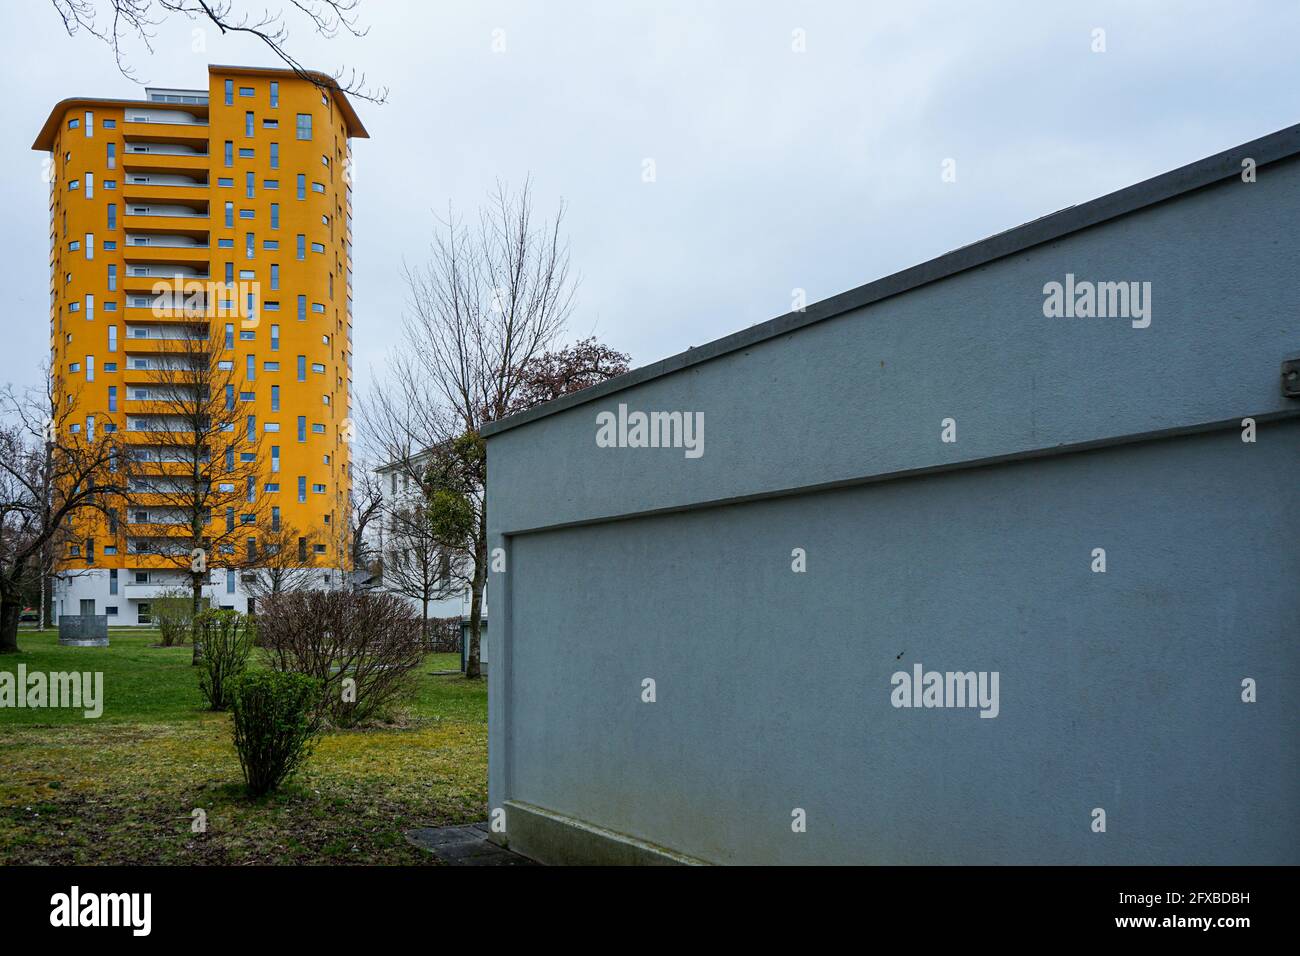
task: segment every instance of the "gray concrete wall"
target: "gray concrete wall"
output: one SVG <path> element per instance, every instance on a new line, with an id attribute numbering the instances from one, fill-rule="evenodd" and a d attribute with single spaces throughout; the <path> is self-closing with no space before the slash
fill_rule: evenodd
<path id="1" fill-rule="evenodd" d="M 1299 164 L 1286 158 L 1261 167 L 1255 184 L 1233 177 L 822 320 L 489 435 L 491 545 L 507 552 L 507 573 L 496 575 L 490 687 L 490 803 L 517 802 L 708 862 L 1300 863 L 1300 710 L 1300 403 L 1280 395 L 1279 363 L 1300 353 Z M 891 675 L 920 661 L 926 670 L 998 671 L 1001 713 L 993 720 L 969 710 L 893 708 Z M 597 448 L 596 415 L 622 403 L 632 409 L 704 412 L 704 455 L 688 460 L 680 449 Z M 1081 280 L 1151 282 L 1152 324 L 1139 330 L 1124 318 L 1044 318 L 1043 285 L 1069 273 Z M 1241 702 L 1241 680 L 1259 681 L 1259 702 Z M 1259 422 L 1258 442 L 1241 442 L 1241 418 Z M 791 572 L 791 549 L 807 550 L 807 573 Z M 1107 573 L 1090 571 L 1095 547 L 1107 549 Z M 940 421 L 956 419 L 957 442 L 942 443 Z M 794 808 L 807 811 L 807 833 L 790 831 Z M 656 680 L 656 703 L 640 700 L 645 677 Z M 1090 829 L 1096 807 L 1107 811 L 1106 833 Z"/>

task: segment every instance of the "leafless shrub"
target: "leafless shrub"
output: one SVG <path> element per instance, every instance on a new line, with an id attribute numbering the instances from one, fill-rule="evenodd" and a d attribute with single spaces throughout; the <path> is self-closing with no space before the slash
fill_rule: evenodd
<path id="1" fill-rule="evenodd" d="M 461 652 L 462 634 L 462 619 L 458 616 L 442 618 L 436 618 L 429 621 L 427 631 L 427 641 L 429 651 L 437 653 L 457 653 Z"/>
<path id="2" fill-rule="evenodd" d="M 320 680 L 324 688 L 323 705 L 332 725 L 348 728 L 385 713 L 413 691 L 415 669 L 420 666 L 426 651 L 420 639 L 420 621 L 407 602 L 388 593 L 345 590 L 280 593 L 259 607 L 258 621 L 261 646 L 270 666 L 279 671 L 303 673 Z"/>

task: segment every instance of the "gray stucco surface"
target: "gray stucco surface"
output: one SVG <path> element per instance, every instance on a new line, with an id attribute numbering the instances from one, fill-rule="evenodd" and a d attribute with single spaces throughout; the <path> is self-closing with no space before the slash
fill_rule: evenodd
<path id="1" fill-rule="evenodd" d="M 1260 168 L 1258 183 L 1229 179 L 892 297 L 492 434 L 488 441 L 491 545 L 506 550 L 508 572 L 496 576 L 490 688 L 490 804 L 518 801 L 711 862 L 1300 863 L 1300 651 L 1300 403 L 1280 396 L 1279 363 L 1300 353 L 1300 163 L 1288 158 Z M 927 669 L 1000 672 L 1000 715 L 990 720 L 969 709 L 894 709 L 889 676 L 918 662 Z M 1069 273 L 1081 280 L 1151 282 L 1152 325 L 1138 330 L 1125 318 L 1044 318 L 1043 285 Z M 596 414 L 618 407 L 704 413 L 704 455 L 688 460 L 680 449 L 596 447 Z M 1244 677 L 1259 681 L 1259 702 L 1240 701 Z M 1259 421 L 1258 442 L 1242 443 L 1240 420 Z M 956 419 L 957 442 L 940 442 L 940 420 Z M 791 549 L 807 550 L 807 573 L 791 572 Z M 791 832 L 792 809 L 807 810 L 807 833 Z M 1107 573 L 1089 569 L 1095 547 L 1107 549 Z M 1107 832 L 1089 829 L 1094 807 L 1106 809 Z M 656 680 L 657 702 L 640 701 L 644 677 Z"/>

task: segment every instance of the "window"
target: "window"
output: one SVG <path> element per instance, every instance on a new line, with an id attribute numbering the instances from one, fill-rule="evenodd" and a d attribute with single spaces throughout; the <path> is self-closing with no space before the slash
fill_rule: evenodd
<path id="1" fill-rule="evenodd" d="M 107 204 L 107 228 L 110 230 L 115 230 L 117 226 L 117 206 L 114 202 Z"/>
<path id="2" fill-rule="evenodd" d="M 80 126 L 80 120 L 76 118 L 73 118 L 68 121 L 68 130 L 78 129 Z"/>
<path id="3" fill-rule="evenodd" d="M 227 569 L 225 573 L 226 575 L 226 594 L 234 594 L 236 590 L 236 572 L 232 569 Z"/>
<path id="4" fill-rule="evenodd" d="M 239 93 L 241 97 L 252 98 L 255 94 L 255 90 L 251 87 L 240 87 Z"/>
<path id="5" fill-rule="evenodd" d="M 312 363 L 312 369 L 313 373 L 320 374 L 324 374 L 326 369 L 324 363 Z"/>
<path id="6" fill-rule="evenodd" d="M 272 531 L 279 531 L 281 526 L 281 511 L 279 506 L 272 506 L 271 525 Z"/>
<path id="7" fill-rule="evenodd" d="M 255 211 L 251 209 L 240 209 L 239 214 L 239 218 L 245 220 L 251 220 L 255 219 Z"/>
<path id="8" fill-rule="evenodd" d="M 272 473 L 278 473 L 280 470 L 280 446 L 274 444 L 271 448 L 271 469 Z"/>
<path id="9" fill-rule="evenodd" d="M 305 321 L 306 317 L 306 295 L 300 295 L 297 297 L 298 309 L 298 321 Z"/>
<path id="10" fill-rule="evenodd" d="M 277 361 L 264 361 L 263 366 L 263 372 L 278 372 L 280 369 L 280 363 Z"/>
<path id="11" fill-rule="evenodd" d="M 88 260 L 94 260 L 94 245 L 95 241 L 93 233 L 85 233 L 85 258 Z"/>
<path id="12" fill-rule="evenodd" d="M 299 200 L 305 200 L 305 183 L 306 185 L 305 174 L 299 173 L 296 178 L 296 198 Z"/>
<path id="13" fill-rule="evenodd" d="M 278 264 L 272 264 L 270 268 L 271 284 L 271 290 L 277 290 L 280 288 L 280 268 Z"/>
<path id="14" fill-rule="evenodd" d="M 246 234 L 246 258 L 251 259 L 255 258 L 255 235 L 251 232 Z"/>
<path id="15" fill-rule="evenodd" d="M 224 82 L 224 103 L 228 106 L 233 105 L 233 91 L 234 87 L 233 80 L 227 78 Z"/>
<path id="16" fill-rule="evenodd" d="M 234 343 L 234 328 L 233 324 L 226 324 L 224 329 L 225 341 L 224 347 L 227 349 L 233 349 Z"/>
<path id="17" fill-rule="evenodd" d="M 239 155 L 241 159 L 251 159 L 255 158 L 255 152 L 253 148 L 240 148 Z"/>
<path id="18" fill-rule="evenodd" d="M 233 178 L 225 177 L 218 177 L 218 186 L 221 188 L 233 188 Z"/>
<path id="19" fill-rule="evenodd" d="M 280 386 L 274 384 L 271 388 L 271 411 L 280 411 Z"/>
<path id="20" fill-rule="evenodd" d="M 279 240 L 263 240 L 263 249 L 266 251 L 279 251 Z"/>
<path id="21" fill-rule="evenodd" d="M 255 173 L 251 171 L 246 173 L 246 197 L 251 198 L 255 197 Z"/>
<path id="22" fill-rule="evenodd" d="M 254 113 L 250 111 L 245 113 L 245 137 L 253 137 L 255 133 L 255 122 Z"/>
<path id="23" fill-rule="evenodd" d="M 94 309 L 95 303 L 93 294 L 87 294 L 85 297 L 85 316 L 87 321 L 90 321 L 94 319 Z"/>
<path id="24" fill-rule="evenodd" d="M 109 169 L 115 169 L 116 157 L 116 144 L 111 142 L 106 144 L 106 167 Z"/>
<path id="25" fill-rule="evenodd" d="M 278 107 L 279 103 L 279 86 L 278 81 L 271 81 L 269 85 L 270 87 L 270 107 Z"/>
<path id="26" fill-rule="evenodd" d="M 299 260 L 305 260 L 305 252 L 306 240 L 305 235 L 300 234 L 296 236 L 296 258 Z"/>
<path id="27" fill-rule="evenodd" d="M 108 391 L 108 412 L 115 412 L 118 410 L 117 403 L 117 386 L 109 386 Z"/>
<path id="28" fill-rule="evenodd" d="M 95 368 L 95 357 L 92 355 L 85 355 L 86 371 L 86 381 L 90 382 L 94 380 Z"/>
<path id="29" fill-rule="evenodd" d="M 297 421 L 297 440 L 301 443 L 306 441 L 306 420 L 305 416 L 298 416 Z"/>
<path id="30" fill-rule="evenodd" d="M 312 489 L 313 493 L 322 494 L 326 493 L 326 485 L 322 483 L 312 484 Z"/>
<path id="31" fill-rule="evenodd" d="M 233 141 L 224 141 L 224 165 L 227 167 L 233 167 L 234 149 Z"/>
<path id="32" fill-rule="evenodd" d="M 298 476 L 298 500 L 300 503 L 306 501 L 306 476 Z M 300 539 L 300 545 L 302 540 Z"/>
<path id="33" fill-rule="evenodd" d="M 94 119 L 94 114 L 90 111 L 86 111 L 84 114 L 85 121 L 84 128 L 85 137 L 89 138 L 93 137 Z"/>
<path id="34" fill-rule="evenodd" d="M 270 333 L 271 351 L 279 351 L 279 342 L 280 328 L 278 324 L 272 324 L 270 328 Z"/>
<path id="35" fill-rule="evenodd" d="M 101 124 L 103 129 L 116 129 L 116 119 L 104 119 Z"/>
<path id="36" fill-rule="evenodd" d="M 312 138 L 312 115 L 299 113 L 296 117 L 296 139 L 310 141 Z"/>
<path id="37" fill-rule="evenodd" d="M 232 228 L 234 223 L 234 207 L 233 202 L 224 202 L 225 226 L 228 228 Z"/>
<path id="38" fill-rule="evenodd" d="M 246 376 L 249 381 L 253 381 L 255 379 L 256 369 L 256 360 L 255 356 L 250 354 L 251 355 L 246 356 Z"/>
<path id="39" fill-rule="evenodd" d="M 110 569 L 109 574 L 109 595 L 118 595 L 118 569 Z M 108 608 L 109 613 L 116 613 L 116 608 Z"/>
<path id="40" fill-rule="evenodd" d="M 278 142 L 272 142 L 270 145 L 270 168 L 275 169 L 279 169 L 279 146 Z"/>
<path id="41" fill-rule="evenodd" d="M 280 208 L 278 203 L 272 203 L 270 207 L 270 221 L 272 229 L 278 229 L 280 226 Z"/>
<path id="42" fill-rule="evenodd" d="M 312 190 L 314 193 L 323 194 L 326 192 L 325 187 L 322 183 L 313 181 L 312 186 Z"/>
<path id="43" fill-rule="evenodd" d="M 94 192 L 94 172 L 87 172 L 85 175 L 85 198 L 93 198 Z"/>
<path id="44" fill-rule="evenodd" d="M 117 351 L 117 334 L 118 330 L 116 325 L 110 325 L 108 328 L 108 350 L 111 354 Z"/>
<path id="45" fill-rule="evenodd" d="M 299 355 L 297 358 L 297 381 L 302 382 L 306 381 L 306 355 Z"/>
<path id="46" fill-rule="evenodd" d="M 313 252 L 323 254 L 325 250 L 324 244 L 316 242 L 312 242 L 311 247 Z"/>
<path id="47" fill-rule="evenodd" d="M 325 434 L 325 425 L 322 423 L 312 423 L 312 430 L 313 434 Z"/>
<path id="48" fill-rule="evenodd" d="M 247 418 L 247 438 L 250 442 L 256 440 L 256 415 L 249 415 Z"/>

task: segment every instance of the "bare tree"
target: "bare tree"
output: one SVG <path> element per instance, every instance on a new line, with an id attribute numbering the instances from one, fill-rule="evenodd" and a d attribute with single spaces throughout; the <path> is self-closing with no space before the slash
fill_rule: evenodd
<path id="1" fill-rule="evenodd" d="M 80 537 L 113 517 L 125 488 L 120 451 L 110 419 L 72 421 L 75 395 L 64 397 L 62 386 L 55 376 L 47 376 L 48 387 L 19 396 L 9 387 L 0 396 L 0 559 L 0 653 L 18 651 L 17 634 L 25 587 L 52 565 L 51 555 L 94 561 L 94 537 Z"/>
<path id="2" fill-rule="evenodd" d="M 306 68 L 287 50 L 288 28 L 283 13 L 263 8 L 258 14 L 239 11 L 234 0 L 50 0 L 70 37 L 82 30 L 102 41 L 112 50 L 119 71 L 129 79 L 138 80 L 135 71 L 127 61 L 123 48 L 124 41 L 135 38 L 152 54 L 154 30 L 172 15 L 182 16 L 194 22 L 210 23 L 222 34 L 246 34 L 262 42 L 298 76 L 324 90 L 337 88 L 348 95 L 379 104 L 386 101 L 388 90 L 367 87 L 365 77 L 350 70 L 346 84 L 342 80 L 344 69 L 328 76 Z M 358 38 L 369 31 L 359 26 L 357 12 L 360 0 L 289 0 L 289 4 L 321 37 L 332 38 L 342 31 Z"/>
<path id="3" fill-rule="evenodd" d="M 244 406 L 240 396 L 253 386 L 236 366 L 232 330 L 220 347 L 211 336 L 206 318 L 198 323 L 173 326 L 175 333 L 150 360 L 146 399 L 128 421 L 128 429 L 137 439 L 130 444 L 130 532 L 128 552 L 155 557 L 187 575 L 195 614 L 201 609 L 202 591 L 212 565 L 234 570 L 256 564 L 258 528 L 267 526 L 270 502 L 259 487 L 261 442 L 256 419 Z M 195 662 L 202 651 L 195 647 Z"/>
<path id="4" fill-rule="evenodd" d="M 380 555 L 375 543 L 374 526 L 383 521 L 384 498 L 379 480 L 372 470 L 363 464 L 358 467 L 354 461 L 354 476 L 350 493 L 348 539 L 350 550 L 351 570 L 370 570 Z M 349 552 L 340 549 L 340 554 Z"/>
<path id="5" fill-rule="evenodd" d="M 383 579 L 385 588 L 420 603 L 421 639 L 428 639 L 428 604 L 462 590 L 467 580 L 462 568 L 455 569 L 452 554 L 438 539 L 434 525 L 422 499 L 391 504 L 385 511 L 388 526 L 383 555 Z M 453 570 L 461 570 L 462 574 L 454 574 Z"/>
<path id="6" fill-rule="evenodd" d="M 320 534 L 315 528 L 303 531 L 288 523 L 278 523 L 273 520 L 270 528 L 259 533 L 256 565 L 243 574 L 245 588 L 251 596 L 260 603 L 282 594 L 312 589 L 321 578 L 322 569 L 316 562 L 316 546 L 322 543 Z"/>
<path id="7" fill-rule="evenodd" d="M 442 488 L 432 483 L 420 454 L 431 449 L 450 448 L 461 438 L 476 443 L 482 426 L 508 413 L 522 380 L 522 370 L 557 338 L 573 308 L 577 280 L 571 275 L 567 241 L 562 239 L 563 203 L 552 220 L 535 220 L 529 180 L 514 194 L 499 182 L 471 229 L 451 214 L 436 229 L 427 264 L 405 270 L 410 303 L 403 322 L 404 344 L 391 358 L 388 383 L 376 391 L 366 413 L 368 429 L 385 457 L 417 483 L 429 503 Z M 464 542 L 443 541 L 472 572 L 469 646 L 466 677 L 478 678 L 483 591 L 487 572 L 487 528 L 485 485 L 456 478 L 471 522 Z"/>

